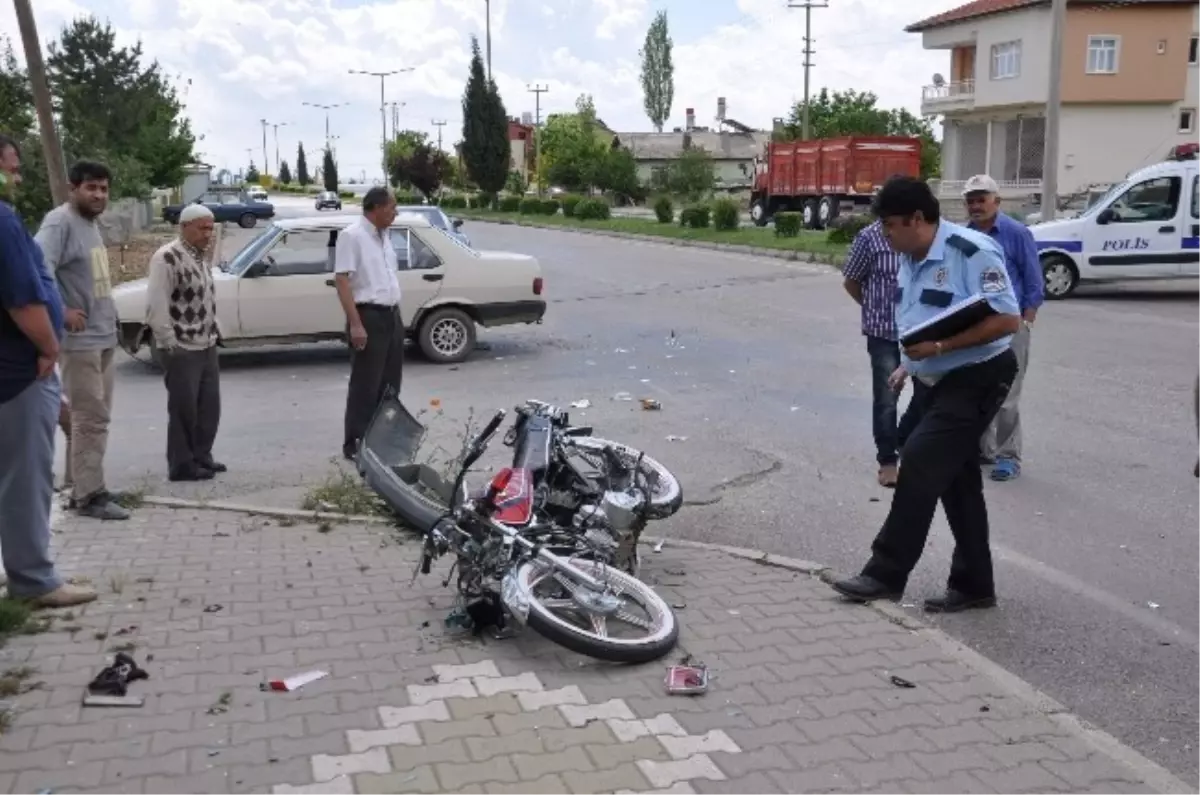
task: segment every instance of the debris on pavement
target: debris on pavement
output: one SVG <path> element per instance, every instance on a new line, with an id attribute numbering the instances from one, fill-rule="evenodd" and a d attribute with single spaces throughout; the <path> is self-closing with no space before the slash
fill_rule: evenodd
<path id="1" fill-rule="evenodd" d="M 629 352 L 629 351 L 623 348 L 619 348 L 614 349 L 614 353 L 619 354 L 624 354 Z"/>
<path id="2" fill-rule="evenodd" d="M 628 402 L 633 400 L 633 395 L 627 392 L 621 391 L 612 396 L 612 400 L 624 402 Z"/>
<path id="3" fill-rule="evenodd" d="M 87 687 L 88 696 L 101 696 L 123 698 L 127 695 L 127 687 L 130 682 L 149 679 L 149 673 L 138 666 L 135 660 L 130 655 L 120 652 L 115 655 L 112 663 L 100 671 Z M 109 706 L 117 704 L 88 704 L 88 698 L 85 696 L 84 705 L 102 705 Z M 137 706 L 141 704 L 122 704 Z"/>
<path id="4" fill-rule="evenodd" d="M 587 399 L 582 399 L 574 401 L 570 405 L 570 407 L 576 409 L 586 409 L 591 407 L 591 401 Z"/>
<path id="5" fill-rule="evenodd" d="M 668 667 L 665 682 L 665 686 L 668 693 L 674 695 L 696 695 L 706 692 L 708 688 L 709 676 L 707 667 L 701 663 L 692 665 L 678 665 Z"/>
<path id="6" fill-rule="evenodd" d="M 907 689 L 912 689 L 916 688 L 916 684 L 902 677 L 895 675 L 890 675 L 889 679 L 891 683 L 897 687 Z"/>
<path id="7" fill-rule="evenodd" d="M 145 700 L 144 696 L 128 696 L 98 695 L 90 693 L 85 693 L 82 704 L 83 706 L 100 707 L 140 707 L 144 706 Z"/>
<path id="8" fill-rule="evenodd" d="M 680 436 L 671 434 L 666 437 L 666 441 L 671 442 L 686 442 L 688 438 L 687 436 Z"/>
<path id="9" fill-rule="evenodd" d="M 232 702 L 233 694 L 229 690 L 221 693 L 216 702 L 205 711 L 210 715 L 217 715 L 227 713 Z"/>
<path id="10" fill-rule="evenodd" d="M 319 670 L 314 670 L 282 679 L 270 680 L 268 683 L 268 689 L 272 691 L 290 692 L 298 689 L 310 683 L 329 676 L 328 672 Z"/>
<path id="11" fill-rule="evenodd" d="M 661 553 L 663 549 L 665 544 L 665 540 L 660 540 L 654 545 L 653 550 L 654 553 Z"/>
<path id="12" fill-rule="evenodd" d="M 205 606 L 202 612 L 207 613 L 215 613 L 219 612 L 223 609 L 223 605 L 218 603 Z"/>
<path id="13" fill-rule="evenodd" d="M 1158 609 L 1161 605 L 1157 603 L 1152 601 L 1148 601 L 1147 606 L 1151 609 Z"/>
<path id="14" fill-rule="evenodd" d="M 660 401 L 650 398 L 642 398 L 640 402 L 643 410 L 650 411 L 658 411 L 662 409 L 662 405 Z"/>

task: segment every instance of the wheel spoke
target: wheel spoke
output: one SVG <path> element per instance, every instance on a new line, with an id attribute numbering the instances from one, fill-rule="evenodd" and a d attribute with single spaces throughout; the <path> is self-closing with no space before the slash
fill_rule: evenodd
<path id="1" fill-rule="evenodd" d="M 593 630 L 599 637 L 608 637 L 607 621 L 605 616 L 592 614 L 589 616 Z"/>
<path id="2" fill-rule="evenodd" d="M 621 609 L 614 614 L 613 618 L 624 623 L 639 627 L 648 631 L 652 630 L 653 626 L 652 622 L 634 615 L 623 609 Z"/>
<path id="3" fill-rule="evenodd" d="M 553 610 L 568 610 L 578 612 L 580 608 L 573 599 L 565 598 L 544 598 L 539 600 L 544 607 Z"/>

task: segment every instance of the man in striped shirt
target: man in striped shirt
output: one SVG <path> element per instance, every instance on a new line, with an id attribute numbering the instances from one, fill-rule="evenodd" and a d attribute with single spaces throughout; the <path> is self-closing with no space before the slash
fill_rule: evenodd
<path id="1" fill-rule="evenodd" d="M 876 220 L 856 235 L 843 269 L 845 290 L 861 307 L 861 325 L 871 363 L 873 398 L 873 432 L 877 453 L 879 485 L 894 489 L 898 475 L 899 445 L 897 415 L 897 392 L 888 385 L 889 376 L 900 366 L 900 354 L 894 317 L 895 295 L 900 257 L 890 246 L 883 234 L 880 222 Z"/>

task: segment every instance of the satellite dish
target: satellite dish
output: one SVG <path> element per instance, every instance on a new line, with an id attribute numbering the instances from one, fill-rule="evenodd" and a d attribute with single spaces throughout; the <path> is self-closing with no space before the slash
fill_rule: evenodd
<path id="1" fill-rule="evenodd" d="M 940 87 L 945 85 L 945 79 L 941 73 L 935 73 L 932 78 L 933 85 Z"/>

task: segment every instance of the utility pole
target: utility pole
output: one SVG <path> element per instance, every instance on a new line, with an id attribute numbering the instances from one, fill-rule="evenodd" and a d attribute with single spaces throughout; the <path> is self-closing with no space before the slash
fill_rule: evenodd
<path id="1" fill-rule="evenodd" d="M 275 175 L 278 176 L 280 167 L 280 159 L 278 137 L 278 127 L 287 126 L 291 123 L 282 123 L 272 124 L 274 135 L 276 162 L 276 166 Z"/>
<path id="2" fill-rule="evenodd" d="M 437 145 L 439 152 L 442 151 L 442 128 L 448 123 L 444 120 L 438 120 L 431 120 L 431 124 L 437 128 Z"/>
<path id="3" fill-rule="evenodd" d="M 326 111 L 325 112 L 325 128 L 326 148 L 329 148 L 330 130 L 330 110 L 345 106 L 349 103 L 323 104 L 312 103 L 305 101 L 302 105 Z"/>
<path id="4" fill-rule="evenodd" d="M 802 52 L 804 56 L 802 135 L 802 140 L 808 140 L 810 136 L 810 70 L 815 65 L 812 61 L 812 56 L 815 52 L 812 46 L 814 40 L 811 35 L 811 11 L 815 8 L 828 8 L 828 2 L 815 2 L 811 0 L 790 0 L 787 9 L 803 8 L 805 12 L 805 34 L 803 38 L 804 46 Z"/>
<path id="5" fill-rule="evenodd" d="M 387 77 L 402 73 L 414 71 L 410 68 L 377 72 L 362 70 L 349 70 L 349 73 L 354 74 L 378 77 L 380 81 L 381 147 L 381 163 L 383 182 L 386 186 L 388 181 L 386 148 L 387 136 L 386 102 L 385 97 L 385 82 Z"/>
<path id="6" fill-rule="evenodd" d="M 1054 220 L 1057 208 L 1061 98 L 1063 30 L 1064 31 L 1067 0 L 1052 0 L 1051 15 L 1050 82 L 1048 88 L 1047 108 L 1044 129 L 1044 153 L 1042 175 L 1041 221 Z"/>
<path id="7" fill-rule="evenodd" d="M 267 128 L 270 124 L 265 118 L 259 120 L 262 128 L 262 150 L 264 167 L 264 171 L 269 170 L 269 160 L 267 146 Z"/>
<path id="8" fill-rule="evenodd" d="M 392 126 L 392 134 L 391 138 L 395 139 L 398 133 L 398 126 L 400 113 L 399 112 L 400 108 L 406 107 L 406 102 L 394 101 L 386 104 L 391 108 Z"/>
<path id="9" fill-rule="evenodd" d="M 488 80 L 492 80 L 492 55 L 491 36 L 490 13 L 490 0 L 484 0 L 485 5 L 486 46 L 486 63 Z"/>
<path id="10" fill-rule="evenodd" d="M 14 0 L 19 30 L 26 57 L 26 64 L 37 114 L 39 129 L 52 197 L 56 204 L 67 202 L 67 184 L 63 151 L 54 119 L 52 102 L 34 16 L 29 0 Z"/>
<path id="11" fill-rule="evenodd" d="M 536 84 L 531 87 L 527 86 L 527 91 L 535 94 L 535 167 L 536 169 L 535 174 L 537 181 L 537 193 L 539 198 L 541 198 L 542 192 L 542 173 L 540 165 L 541 143 L 540 126 L 541 128 L 540 105 L 540 98 L 542 94 L 549 92 L 549 87 Z"/>

